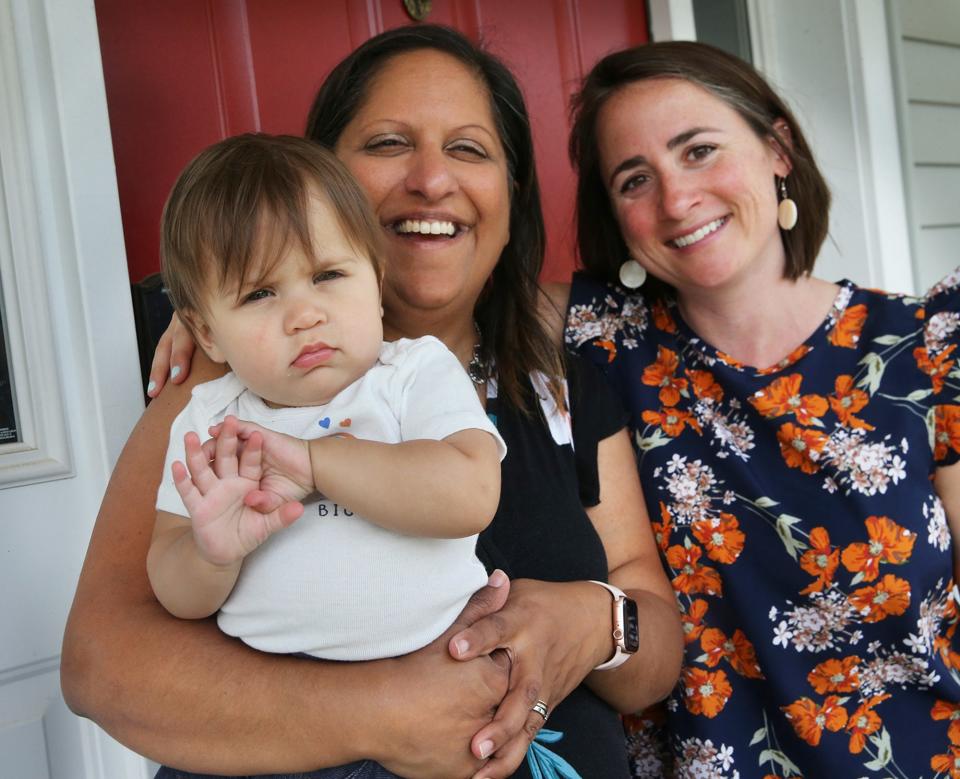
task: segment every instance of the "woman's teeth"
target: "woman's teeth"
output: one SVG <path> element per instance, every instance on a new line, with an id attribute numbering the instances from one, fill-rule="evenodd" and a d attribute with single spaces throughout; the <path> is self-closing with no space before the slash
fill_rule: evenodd
<path id="1" fill-rule="evenodd" d="M 453 236 L 456 231 L 456 227 L 453 222 L 446 221 L 424 220 L 404 220 L 397 223 L 394 230 L 399 234 L 409 234 L 414 233 L 424 235 L 440 235 Z"/>
<path id="2" fill-rule="evenodd" d="M 669 242 L 678 248 L 684 248 L 698 242 L 717 230 L 725 223 L 726 219 L 722 218 L 713 221 L 701 227 L 695 231 L 687 235 L 673 239 Z"/>

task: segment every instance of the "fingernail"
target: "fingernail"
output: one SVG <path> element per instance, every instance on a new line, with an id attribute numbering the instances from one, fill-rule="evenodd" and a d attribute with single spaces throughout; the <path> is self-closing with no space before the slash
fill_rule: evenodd
<path id="1" fill-rule="evenodd" d="M 181 367 L 177 365 L 172 368 L 170 372 L 170 378 L 175 379 L 179 375 L 181 371 Z"/>
<path id="2" fill-rule="evenodd" d="M 458 655 L 462 657 L 470 648 L 469 642 L 463 639 L 460 639 L 455 642 L 455 645 Z"/>
<path id="3" fill-rule="evenodd" d="M 486 759 L 493 752 L 494 744 L 491 740 L 485 740 L 478 745 L 481 760 L 482 759 Z"/>
<path id="4" fill-rule="evenodd" d="M 488 580 L 488 585 L 497 588 L 503 586 L 507 581 L 507 576 L 502 570 L 496 569 L 490 576 Z"/>
<path id="5" fill-rule="evenodd" d="M 156 387 L 156 382 L 152 380 L 148 383 L 147 388 L 147 394 L 149 395 L 153 393 L 155 391 Z"/>

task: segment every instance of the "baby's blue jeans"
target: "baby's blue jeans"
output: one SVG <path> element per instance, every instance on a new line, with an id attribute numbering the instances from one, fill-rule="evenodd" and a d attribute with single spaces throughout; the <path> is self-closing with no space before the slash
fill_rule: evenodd
<path id="1" fill-rule="evenodd" d="M 231 777 L 234 779 L 402 779 L 373 761 L 365 760 L 346 765 L 318 770 L 313 772 L 290 774 L 277 774 L 240 777 Z M 218 775 L 200 774 L 181 771 L 162 766 L 153 779 L 232 779 L 229 777 L 222 777 Z"/>

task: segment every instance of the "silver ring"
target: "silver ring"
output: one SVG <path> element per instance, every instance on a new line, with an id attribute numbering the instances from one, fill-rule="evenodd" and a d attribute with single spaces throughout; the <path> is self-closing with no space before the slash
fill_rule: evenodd
<path id="1" fill-rule="evenodd" d="M 544 724 L 548 720 L 549 714 L 548 708 L 546 702 L 538 699 L 531 708 L 531 711 L 535 712 L 543 718 Z"/>

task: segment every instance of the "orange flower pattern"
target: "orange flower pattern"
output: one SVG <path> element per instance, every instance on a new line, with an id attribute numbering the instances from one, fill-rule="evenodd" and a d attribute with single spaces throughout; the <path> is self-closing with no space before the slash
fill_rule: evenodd
<path id="1" fill-rule="evenodd" d="M 840 562 L 840 550 L 831 547 L 829 535 L 826 529 L 822 527 L 816 527 L 811 531 L 809 540 L 810 548 L 800 557 L 800 567 L 808 573 L 816 577 L 817 579 L 799 592 L 804 595 L 814 592 L 819 592 L 832 583 L 834 575 Z"/>
<path id="2" fill-rule="evenodd" d="M 780 444 L 780 449 L 784 460 L 789 467 L 801 469 L 805 473 L 816 473 L 819 468 L 817 460 L 827 442 L 827 436 L 816 430 L 802 428 L 791 423 L 785 423 L 777 433 L 777 439 Z"/>
<path id="3" fill-rule="evenodd" d="M 684 672 L 682 680 L 684 687 L 686 708 L 693 714 L 702 714 L 709 718 L 716 717 L 723 709 L 732 692 L 726 673 L 722 670 L 711 672 L 697 668 L 689 668 Z"/>
<path id="4" fill-rule="evenodd" d="M 949 725 L 947 735 L 951 743 L 956 745 L 960 745 L 960 704 L 957 703 L 938 700 L 931 709 L 931 716 L 934 721 L 949 721 Z"/>
<path id="5" fill-rule="evenodd" d="M 891 694 L 883 694 L 871 697 L 865 701 L 849 716 L 847 724 L 846 731 L 850 733 L 849 750 L 851 754 L 860 754 L 864 749 L 867 742 L 867 737 L 878 731 L 882 724 L 882 720 L 874 709 L 879 703 L 890 698 Z"/>
<path id="6" fill-rule="evenodd" d="M 678 378 L 676 374 L 679 362 L 676 353 L 664 347 L 660 347 L 656 362 L 645 369 L 642 376 L 642 383 L 659 388 L 659 400 L 665 406 L 676 406 L 681 398 L 681 394 L 686 390 L 688 382 L 685 378 Z"/>
<path id="7" fill-rule="evenodd" d="M 960 406 L 954 405 L 942 405 L 935 408 L 935 447 L 934 458 L 938 461 L 946 460 L 951 453 L 960 453 Z"/>
<path id="8" fill-rule="evenodd" d="M 745 537 L 743 532 L 739 528 L 739 523 L 736 517 L 726 512 L 720 512 L 717 517 L 702 520 L 692 523 L 692 534 L 703 544 L 709 558 L 715 561 L 728 564 L 733 563 L 742 551 Z"/>
<path id="9" fill-rule="evenodd" d="M 749 401 L 763 417 L 772 418 L 794 413 L 800 425 L 820 424 L 819 419 L 829 410 L 826 398 L 816 394 L 801 395 L 800 388 L 802 377 L 799 373 L 792 375 L 776 379 L 763 389 L 756 392 Z"/>
<path id="10" fill-rule="evenodd" d="M 707 602 L 702 599 L 697 599 L 692 601 L 686 611 L 681 614 L 681 625 L 683 630 L 685 643 L 690 643 L 698 640 L 704 629 L 703 620 L 709 608 Z"/>
<path id="11" fill-rule="evenodd" d="M 840 698 L 836 696 L 829 696 L 822 705 L 818 705 L 806 696 L 783 708 L 787 718 L 790 722 L 798 736 L 811 746 L 817 746 L 820 742 L 824 729 L 833 732 L 839 731 L 847 724 L 848 716 L 846 709 L 841 705 Z"/>
<path id="12" fill-rule="evenodd" d="M 865 587 L 856 590 L 849 595 L 849 602 L 862 616 L 864 622 L 876 622 L 892 615 L 903 614 L 910 602 L 910 587 L 908 582 L 888 573 L 877 585 Z"/>
<path id="13" fill-rule="evenodd" d="M 659 411 L 644 411 L 642 417 L 647 424 L 660 426 L 665 433 L 671 437 L 679 436 L 687 425 L 697 432 L 701 432 L 699 422 L 691 413 L 673 408 L 665 408 Z"/>
<path id="14" fill-rule="evenodd" d="M 930 376 L 934 394 L 941 392 L 947 376 L 955 364 L 954 360 L 948 359 L 955 349 L 957 344 L 953 344 L 932 357 L 926 347 L 918 347 L 912 352 L 919 368 Z"/>
<path id="15" fill-rule="evenodd" d="M 691 594 L 697 593 L 718 594 L 722 588 L 721 580 L 716 570 L 712 567 L 700 565 L 699 561 L 702 554 L 700 547 L 693 545 L 688 547 L 676 545 L 668 549 L 666 555 L 667 563 L 675 573 L 672 581 L 675 591 Z"/>
<path id="16" fill-rule="evenodd" d="M 856 656 L 850 656 L 842 659 L 831 658 L 819 664 L 810 672 L 807 679 L 813 689 L 822 695 L 832 692 L 849 693 L 859 688 L 859 670 L 860 658 Z"/>
<path id="17" fill-rule="evenodd" d="M 758 368 L 718 351 L 690 330 L 672 301 L 654 301 L 578 277 L 572 289 L 566 341 L 609 373 L 627 405 L 653 531 L 680 608 L 686 650 L 680 681 L 661 713 L 674 776 L 890 776 L 960 776 L 960 617 L 953 597 L 951 538 L 945 512 L 928 478 L 939 465 L 960 462 L 960 373 L 955 356 L 960 337 L 960 270 L 921 300 L 841 284 L 833 307 L 819 329 L 775 364 Z M 637 779 L 660 776 L 640 758 L 634 758 L 633 773 Z"/>
<path id="18" fill-rule="evenodd" d="M 845 426 L 872 430 L 876 428 L 854 415 L 868 405 L 869 397 L 865 391 L 856 388 L 853 377 L 849 375 L 841 375 L 835 379 L 834 393 L 829 396 L 830 406 L 840 423 Z"/>
<path id="19" fill-rule="evenodd" d="M 828 336 L 829 342 L 835 346 L 853 349 L 857 346 L 864 325 L 867 317 L 867 307 L 863 304 L 856 304 L 847 307 Z"/>
<path id="20" fill-rule="evenodd" d="M 651 525 L 658 546 L 662 552 L 666 552 L 668 548 L 673 523 L 670 513 L 665 503 L 660 501 L 660 522 L 652 522 Z"/>
<path id="21" fill-rule="evenodd" d="M 940 775 L 950 777 L 950 779 L 960 779 L 960 747 L 956 746 L 950 746 L 945 754 L 938 754 L 932 757 L 930 761 L 930 767 Z"/>
<path id="22" fill-rule="evenodd" d="M 879 573 L 880 562 L 899 565 L 907 562 L 913 550 L 916 534 L 902 527 L 887 517 L 870 516 L 865 521 L 869 542 L 857 542 L 847 545 L 841 556 L 842 563 L 849 571 L 861 574 L 863 581 L 874 581 Z"/>
<path id="23" fill-rule="evenodd" d="M 709 667 L 714 667 L 722 660 L 727 660 L 734 669 L 743 676 L 754 678 L 764 678 L 757 661 L 755 649 L 741 630 L 737 629 L 729 639 L 720 629 L 710 628 L 703 631 L 701 638 L 701 645 L 705 654 L 705 664 Z"/>

